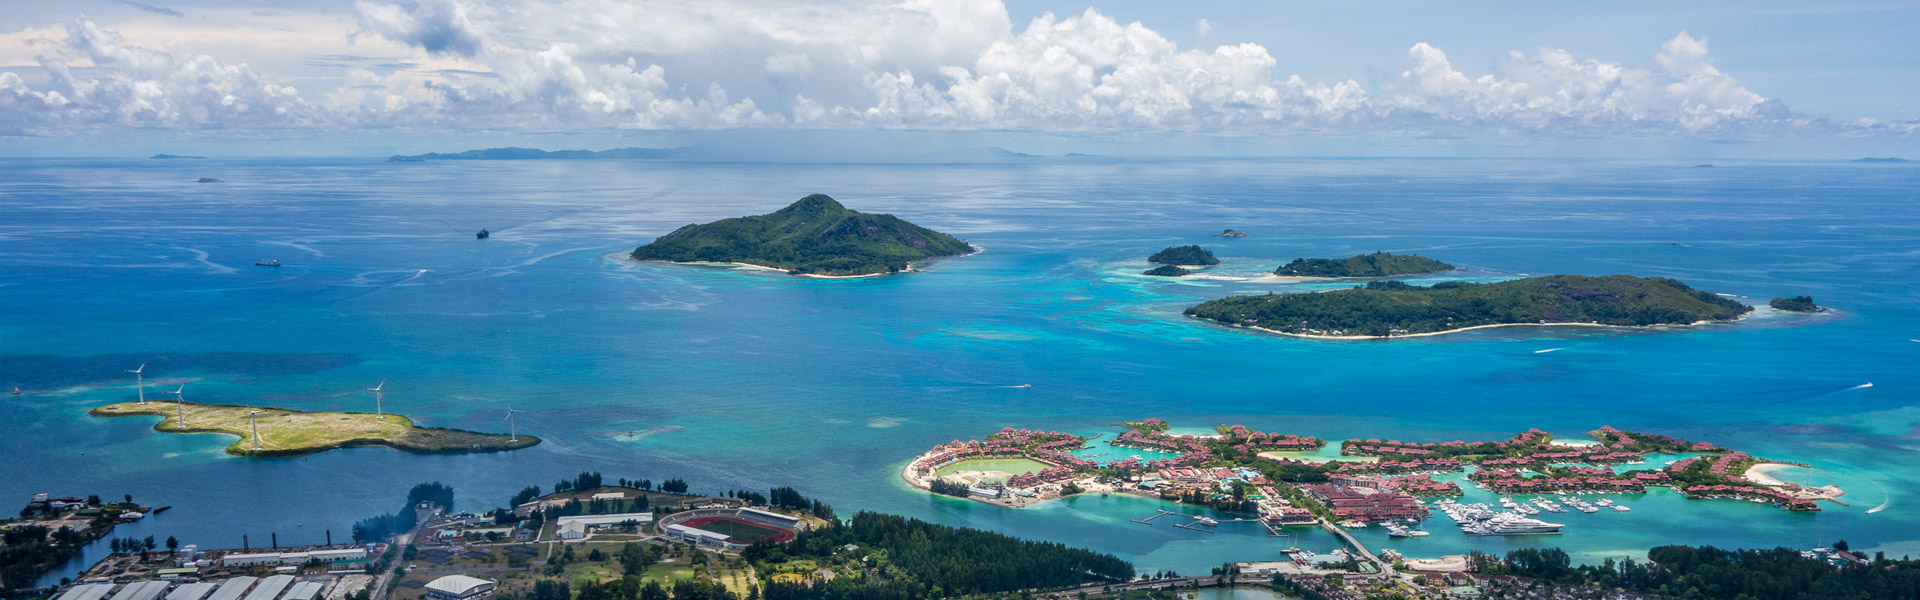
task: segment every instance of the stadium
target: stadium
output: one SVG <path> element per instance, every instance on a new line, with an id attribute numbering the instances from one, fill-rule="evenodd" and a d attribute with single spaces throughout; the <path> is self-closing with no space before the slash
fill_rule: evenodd
<path id="1" fill-rule="evenodd" d="M 741 550 L 754 543 L 764 540 L 780 543 L 791 541 L 798 530 L 805 526 L 801 518 L 750 508 L 710 508 L 675 513 L 661 518 L 655 525 L 659 533 L 688 543 L 730 550 Z"/>

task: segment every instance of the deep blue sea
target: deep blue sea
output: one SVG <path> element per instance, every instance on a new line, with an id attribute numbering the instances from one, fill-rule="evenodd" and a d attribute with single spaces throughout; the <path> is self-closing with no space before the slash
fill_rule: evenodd
<path id="1" fill-rule="evenodd" d="M 1375 528 L 1361 538 L 1417 556 L 1555 544 L 1591 561 L 1667 543 L 1809 547 L 1845 538 L 1854 548 L 1920 556 L 1920 167 L 1836 162 L 1719 164 L 1528 160 L 1039 160 L 982 165 L 790 165 L 625 161 L 380 162 L 376 159 L 0 160 L 0 386 L 24 389 L 0 404 L 0 497 L 23 503 L 30 493 L 123 495 L 173 510 L 120 531 L 224 548 L 277 535 L 283 544 L 345 538 L 353 520 L 395 509 L 410 485 L 435 479 L 455 486 L 461 509 L 491 509 L 521 487 L 595 469 L 609 478 L 686 478 L 702 491 L 793 485 L 847 513 L 866 508 L 1091 547 L 1136 561 L 1143 569 L 1200 572 L 1226 561 L 1275 559 L 1278 547 L 1334 548 L 1322 533 L 1276 541 L 1251 525 L 1210 534 L 1128 522 L 1158 508 L 1155 500 L 1087 497 L 1016 510 L 930 496 L 898 482 L 897 469 L 925 447 L 1013 426 L 1094 432 L 1151 415 L 1197 429 L 1224 423 L 1330 438 L 1502 439 L 1533 426 L 1572 438 L 1601 425 L 1676 435 L 1815 466 L 1789 478 L 1844 486 L 1846 504 L 1803 515 L 1737 501 L 1685 501 L 1662 491 L 1631 499 L 1635 512 L 1563 515 L 1564 536 L 1464 538 L 1441 518 L 1429 539 L 1389 540 Z M 1488 280 L 1549 273 L 1661 275 L 1761 304 L 1773 296 L 1810 294 L 1836 314 L 1759 314 L 1740 323 L 1661 332 L 1513 327 L 1399 341 L 1309 341 L 1227 329 L 1180 317 L 1183 307 L 1227 295 L 1327 288 L 1253 279 L 1293 257 L 1332 257 L 1379 250 L 1422 253 L 1469 269 L 1449 276 Z M 966 238 L 984 252 L 934 263 L 921 274 L 853 280 L 798 279 L 751 269 L 630 263 L 621 254 L 683 224 L 772 211 L 814 192 Z M 431 457 L 369 447 L 280 460 L 224 456 L 229 436 L 157 434 L 151 418 L 93 419 L 87 408 L 136 397 L 128 370 L 146 362 L 151 398 L 185 381 L 188 400 L 323 410 L 371 410 L 360 389 L 387 380 L 386 408 L 431 425 L 504 432 L 507 406 L 522 410 L 518 430 L 547 440 L 526 452 Z M 1198 243 L 1223 258 L 1207 279 L 1146 279 L 1144 256 L 1165 246 Z M 1210 238 L 1229 226 L 1251 237 Z"/>

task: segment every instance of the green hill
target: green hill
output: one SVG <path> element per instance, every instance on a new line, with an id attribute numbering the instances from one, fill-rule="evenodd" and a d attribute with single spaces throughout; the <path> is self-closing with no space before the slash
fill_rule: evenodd
<path id="1" fill-rule="evenodd" d="M 1677 280 L 1616 275 L 1602 277 L 1556 275 L 1492 283 L 1444 282 L 1426 288 L 1395 281 L 1371 281 L 1367 286 L 1322 292 L 1229 297 L 1188 308 L 1185 314 L 1232 325 L 1253 326 L 1281 332 L 1312 335 L 1383 336 L 1439 332 L 1477 326 L 1502 324 L 1591 323 L 1621 326 L 1677 325 L 1734 319 L 1752 310 L 1748 305 L 1690 288 Z"/>
<path id="2" fill-rule="evenodd" d="M 1799 296 L 1795 297 L 1780 297 L 1770 300 L 1770 307 L 1777 310 L 1792 312 L 1803 312 L 1808 313 L 1821 311 L 1821 309 L 1810 296 Z"/>
<path id="3" fill-rule="evenodd" d="M 1147 259 L 1151 263 L 1184 266 L 1205 266 L 1216 265 L 1221 262 L 1209 251 L 1197 245 L 1169 247 L 1155 253 Z"/>
<path id="4" fill-rule="evenodd" d="M 1456 269 L 1454 265 L 1418 255 L 1394 255 L 1384 251 L 1338 259 L 1297 259 L 1273 271 L 1278 276 L 1343 278 L 1354 277 L 1379 277 L 1438 272 Z"/>
<path id="5" fill-rule="evenodd" d="M 683 262 L 737 262 L 784 269 L 790 273 L 841 276 L 881 274 L 905 271 L 911 261 L 970 253 L 974 248 L 957 238 L 921 227 L 891 215 L 862 213 L 850 210 L 828 196 L 814 193 L 772 214 L 725 219 L 711 223 L 686 225 L 639 248 L 629 255 L 636 260 Z"/>
<path id="6" fill-rule="evenodd" d="M 1189 275 L 1191 272 L 1186 269 L 1173 265 L 1162 265 L 1142 273 L 1143 275 L 1165 277 L 1179 277 Z"/>

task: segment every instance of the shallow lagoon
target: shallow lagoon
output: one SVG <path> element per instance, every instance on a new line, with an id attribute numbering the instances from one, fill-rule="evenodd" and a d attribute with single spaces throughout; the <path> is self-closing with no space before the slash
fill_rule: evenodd
<path id="1" fill-rule="evenodd" d="M 684 477 L 703 490 L 794 485 L 847 511 L 871 509 L 1095 547 L 1134 560 L 1144 569 L 1199 573 L 1228 560 L 1269 559 L 1288 544 L 1251 525 L 1209 534 L 1129 522 L 1161 508 L 1157 500 L 1087 496 L 1015 510 L 932 496 L 898 481 L 898 469 L 929 446 L 1015 426 L 1091 433 L 1152 415 L 1201 432 L 1223 422 L 1324 438 L 1504 439 L 1533 426 L 1573 439 L 1602 424 L 1704 440 L 1809 465 L 1850 494 L 1819 515 L 1795 515 L 1740 501 L 1690 502 L 1661 491 L 1632 499 L 1633 513 L 1572 515 L 1564 536 L 1474 539 L 1444 531 L 1420 540 L 1389 540 L 1376 528 L 1361 539 L 1417 556 L 1559 544 L 1590 560 L 1670 542 L 1804 547 L 1845 538 L 1856 548 L 1920 555 L 1920 505 L 1896 492 L 1914 487 L 1920 321 L 1920 215 L 1910 207 L 1920 168 L 1839 163 L 1683 165 L 1594 161 L 1336 160 L 1146 162 L 1044 160 L 995 165 L 759 165 L 610 161 L 390 163 L 344 160 L 0 161 L 0 382 L 27 392 L 0 407 L 8 424 L 0 496 L 102 493 L 176 508 L 117 535 L 175 535 L 206 547 L 238 546 L 241 534 L 310 543 L 395 505 L 413 483 L 437 479 L 457 487 L 462 508 L 489 509 L 529 482 L 545 485 L 585 468 L 630 478 Z M 1757 301 L 1810 293 L 1839 315 L 1759 314 L 1741 323 L 1675 333 L 1515 327 L 1393 342 L 1315 342 L 1224 329 L 1180 317 L 1183 307 L 1226 294 L 1323 289 L 1333 284 L 1257 280 L 1264 271 L 1291 258 L 1377 251 L 1425 253 L 1467 267 L 1475 279 L 1561 272 L 1661 275 Z M 813 191 L 967 238 L 986 250 L 906 277 L 808 281 L 742 269 L 625 263 L 621 252 L 683 224 L 771 210 Z M 388 379 L 387 407 L 433 425 L 500 431 L 509 401 L 542 446 L 508 454 L 425 457 L 369 447 L 273 461 L 224 456 L 225 435 L 159 435 L 147 419 L 88 419 L 86 408 L 134 396 L 121 371 L 146 361 L 155 390 L 187 381 L 190 401 L 262 403 L 311 410 L 370 409 L 359 389 Z M 1189 242 L 1214 248 L 1223 280 L 1140 278 L 1152 250 Z M 1331 551 L 1332 537 L 1303 529 L 1300 547 Z M 1250 238 L 1209 238 L 1229 226 Z"/>

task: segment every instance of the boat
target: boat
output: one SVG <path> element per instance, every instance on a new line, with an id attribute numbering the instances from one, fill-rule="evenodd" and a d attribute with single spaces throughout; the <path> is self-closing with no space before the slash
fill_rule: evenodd
<path id="1" fill-rule="evenodd" d="M 1612 509 L 1618 512 L 1626 512 L 1631 511 L 1631 508 L 1627 506 L 1619 504 L 1612 505 Z"/>
<path id="2" fill-rule="evenodd" d="M 1430 535 L 1430 532 L 1424 530 L 1420 530 L 1416 529 L 1408 532 L 1408 536 L 1417 538 L 1420 537 L 1426 537 Z"/>
<path id="3" fill-rule="evenodd" d="M 17 386 L 15 386 L 12 391 L 12 395 L 18 396 L 22 394 L 21 389 Z"/>
<path id="4" fill-rule="evenodd" d="M 475 234 L 477 239 L 485 239 L 490 237 L 490 232 L 484 228 Z"/>
<path id="5" fill-rule="evenodd" d="M 267 260 L 261 260 L 254 263 L 257 266 L 278 267 L 282 264 L 276 259 L 269 259 Z"/>
<path id="6" fill-rule="evenodd" d="M 1194 519 L 1194 523 L 1202 525 L 1212 526 L 1217 525 L 1219 522 L 1215 519 L 1203 516 L 1196 516 Z"/>

